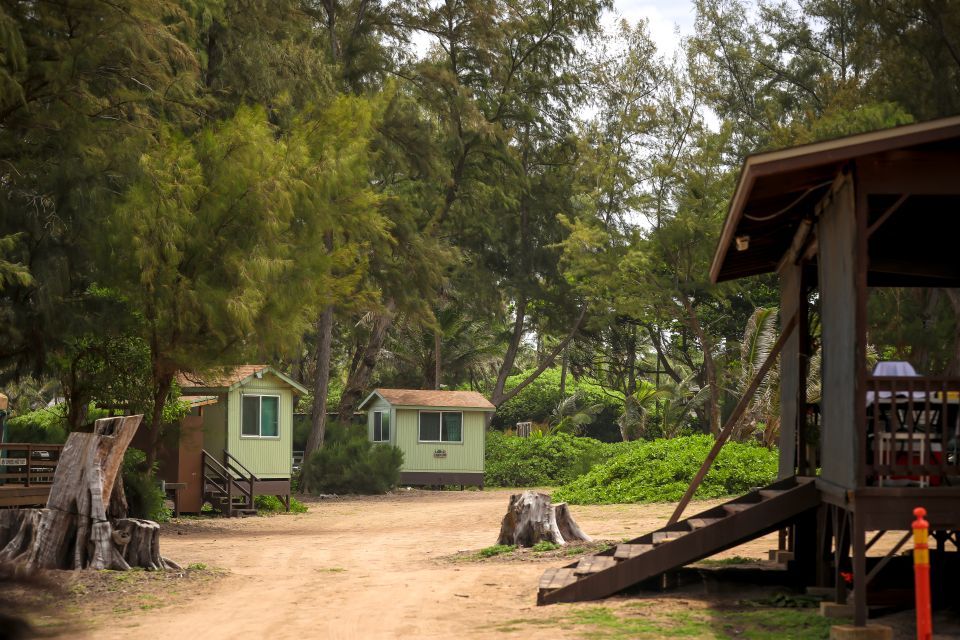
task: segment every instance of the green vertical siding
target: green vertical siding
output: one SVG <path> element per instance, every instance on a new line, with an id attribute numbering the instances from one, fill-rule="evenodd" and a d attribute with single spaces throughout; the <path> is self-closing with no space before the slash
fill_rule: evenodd
<path id="1" fill-rule="evenodd" d="M 403 471 L 441 471 L 482 472 L 484 468 L 485 424 L 484 413 L 477 411 L 463 411 L 463 443 L 418 443 L 418 409 L 395 409 L 396 418 L 394 422 L 397 446 L 404 452 Z M 437 449 L 446 450 L 446 457 L 438 458 L 433 456 Z"/>
<path id="2" fill-rule="evenodd" d="M 262 379 L 251 378 L 242 386 L 230 392 L 228 399 L 228 451 L 253 473 L 262 478 L 289 478 L 291 474 L 292 444 L 293 427 L 292 423 L 293 407 L 293 392 L 286 383 L 267 373 Z M 258 395 L 279 395 L 279 438 L 241 437 L 241 400 L 243 394 Z"/>
<path id="3" fill-rule="evenodd" d="M 226 436 L 227 428 L 226 412 L 227 408 L 227 395 L 219 395 L 217 404 L 202 406 L 203 418 L 203 448 L 218 459 L 222 456 L 222 451 L 227 447 L 227 440 Z"/>

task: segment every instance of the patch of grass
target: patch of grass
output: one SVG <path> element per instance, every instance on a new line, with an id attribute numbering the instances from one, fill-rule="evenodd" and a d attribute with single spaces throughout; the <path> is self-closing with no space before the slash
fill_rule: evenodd
<path id="1" fill-rule="evenodd" d="M 563 555 L 568 556 L 580 555 L 588 551 L 587 547 L 579 546 L 575 546 L 567 549 L 563 551 Z"/>
<path id="2" fill-rule="evenodd" d="M 346 569 L 339 567 L 330 567 L 328 568 L 324 568 L 316 569 L 317 572 L 330 573 L 341 573 L 346 571 Z"/>
<path id="3" fill-rule="evenodd" d="M 732 637 L 744 638 L 748 640 L 808 640 L 827 639 L 830 635 L 830 627 L 836 624 L 842 624 L 844 620 L 823 618 L 817 611 L 809 609 L 784 609 L 780 608 L 722 612 L 720 616 L 723 630 Z"/>
<path id="4" fill-rule="evenodd" d="M 508 553 L 511 553 L 516 550 L 516 545 L 502 545 L 498 544 L 480 550 L 477 555 L 483 558 L 487 558 Z"/>
<path id="5" fill-rule="evenodd" d="M 824 618 L 811 609 L 756 608 L 740 609 L 706 609 L 678 610 L 674 607 L 662 608 L 655 599 L 627 604 L 617 609 L 606 607 L 589 607 L 572 609 L 565 615 L 544 620 L 509 620 L 498 626 L 497 631 L 518 631 L 533 625 L 550 625 L 565 629 L 574 629 L 581 637 L 598 640 L 656 639 L 663 638 L 744 638 L 748 640 L 816 640 L 829 638 L 830 627 L 839 621 Z"/>
<path id="6" fill-rule="evenodd" d="M 198 571 L 204 571 L 209 567 L 204 563 L 196 562 L 189 564 L 186 568 L 187 570 Z"/>
<path id="7" fill-rule="evenodd" d="M 541 553 L 551 551 L 558 549 L 561 545 L 548 541 L 540 541 L 531 547 L 532 552 Z"/>
<path id="8" fill-rule="evenodd" d="M 270 495 L 258 495 L 255 499 L 255 507 L 258 511 L 258 515 L 268 515 L 281 513 L 285 513 L 286 509 L 282 500 L 276 496 Z M 295 498 L 291 496 L 290 501 L 290 513 L 304 513 L 308 510 L 306 505 Z"/>

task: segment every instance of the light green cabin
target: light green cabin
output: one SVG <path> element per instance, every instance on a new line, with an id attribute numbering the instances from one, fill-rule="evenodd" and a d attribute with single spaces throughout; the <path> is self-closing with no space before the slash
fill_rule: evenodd
<path id="1" fill-rule="evenodd" d="M 483 486 L 486 414 L 495 411 L 494 406 L 479 393 L 467 391 L 441 391 L 390 389 L 376 389 L 360 405 L 360 410 L 367 409 L 368 436 L 371 441 L 391 444 L 400 448 L 404 455 L 400 481 L 403 485 L 435 485 L 454 484 Z"/>
<path id="2" fill-rule="evenodd" d="M 180 384 L 184 395 L 202 395 L 216 398 L 216 402 L 202 408 L 203 449 L 218 460 L 226 451 L 261 480 L 290 480 L 292 468 L 293 419 L 294 395 L 307 393 L 307 389 L 295 381 L 266 365 L 244 365 L 212 380 L 192 380 L 187 376 L 181 376 Z"/>

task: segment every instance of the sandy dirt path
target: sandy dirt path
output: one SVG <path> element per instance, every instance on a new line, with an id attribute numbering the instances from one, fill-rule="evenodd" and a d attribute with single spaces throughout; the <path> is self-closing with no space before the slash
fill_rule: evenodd
<path id="1" fill-rule="evenodd" d="M 492 490 L 481 492 L 404 492 L 388 496 L 312 502 L 308 514 L 245 519 L 190 521 L 166 526 L 161 552 L 182 564 L 201 563 L 229 570 L 230 574 L 191 598 L 173 606 L 127 614 L 107 621 L 88 636 L 92 638 L 173 638 L 179 640 L 245 638 L 501 638 L 515 635 L 496 629 L 508 621 L 525 618 L 543 619 L 557 614 L 556 607 L 535 607 L 536 584 L 545 567 L 563 565 L 563 560 L 548 562 L 451 562 L 448 557 L 462 550 L 477 550 L 495 543 L 510 491 Z M 664 524 L 673 505 L 613 505 L 572 508 L 574 517 L 586 532 L 598 539 L 618 540 L 639 535 Z M 775 534 L 721 554 L 761 558 L 776 545 Z M 563 629 L 524 627 L 515 637 L 552 639 L 568 637 Z M 714 503 L 693 504 L 692 513 Z"/>

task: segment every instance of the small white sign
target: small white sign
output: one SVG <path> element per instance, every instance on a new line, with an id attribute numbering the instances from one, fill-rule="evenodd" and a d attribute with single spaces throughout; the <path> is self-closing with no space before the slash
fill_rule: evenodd
<path id="1" fill-rule="evenodd" d="M 28 463 L 26 458 L 0 458 L 0 466 L 24 466 Z"/>

